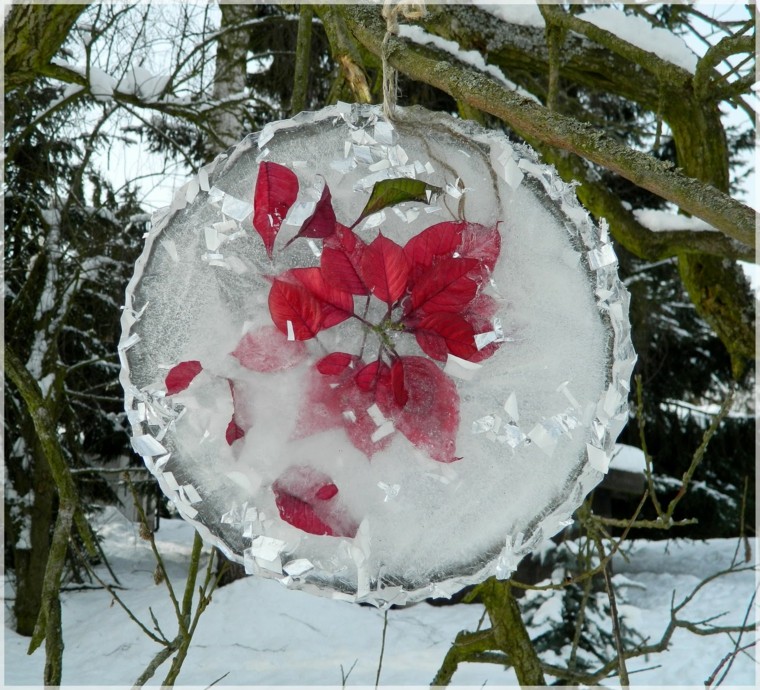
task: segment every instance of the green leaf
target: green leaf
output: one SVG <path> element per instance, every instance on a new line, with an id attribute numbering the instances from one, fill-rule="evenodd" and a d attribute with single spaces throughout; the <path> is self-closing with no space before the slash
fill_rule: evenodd
<path id="1" fill-rule="evenodd" d="M 368 201 L 360 215 L 351 227 L 355 227 L 365 218 L 387 207 L 409 201 L 415 201 L 427 203 L 432 195 L 441 193 L 442 189 L 429 184 L 421 180 L 410 178 L 392 178 L 377 182 L 373 188 Z"/>

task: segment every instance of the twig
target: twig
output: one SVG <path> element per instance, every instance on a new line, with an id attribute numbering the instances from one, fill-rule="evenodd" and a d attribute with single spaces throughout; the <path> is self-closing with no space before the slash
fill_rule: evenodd
<path id="1" fill-rule="evenodd" d="M 102 580 L 92 566 L 83 558 L 83 560 L 89 572 L 101 586 L 104 589 L 110 594 L 113 599 L 125 612 L 130 619 L 137 624 L 140 628 L 149 638 L 158 643 L 164 645 L 169 644 L 168 640 L 162 635 L 162 639 L 153 634 L 132 612 L 115 591 L 113 587 Z M 74 548 L 79 552 L 79 547 Z M 79 556 L 82 557 L 81 551 Z"/>
<path id="2" fill-rule="evenodd" d="M 358 661 L 358 658 L 356 658 L 346 674 L 344 671 L 343 666 L 344 665 L 340 664 L 341 676 L 341 687 L 345 689 L 347 681 Z"/>
<path id="3" fill-rule="evenodd" d="M 382 640 L 377 672 L 375 682 L 375 686 L 376 690 L 379 686 L 380 679 L 384 655 L 388 618 L 388 608 L 386 608 L 384 612 L 384 620 L 382 634 Z"/>
<path id="4" fill-rule="evenodd" d="M 157 548 L 154 536 L 149 527 L 148 521 L 135 487 L 129 475 L 125 473 L 124 479 L 129 488 L 143 528 L 148 540 L 157 563 L 158 568 L 166 585 L 171 600 L 175 610 L 175 614 L 181 631 L 186 633 L 187 631 L 179 604 L 164 564 L 163 559 Z"/>
<path id="5" fill-rule="evenodd" d="M 732 386 L 717 415 L 713 419 L 710 425 L 703 435 L 702 441 L 692 457 L 692 461 L 689 467 L 682 477 L 682 485 L 677 494 L 671 501 L 663 517 L 668 521 L 672 518 L 673 513 L 677 505 L 683 497 L 694 473 L 701 462 L 707 447 L 714 434 L 715 434 L 720 424 L 727 415 L 734 398 L 735 390 Z"/>
<path id="6" fill-rule="evenodd" d="M 740 652 L 743 652 L 755 646 L 756 643 L 754 641 L 742 647 L 734 650 L 724 656 L 710 676 L 704 683 L 706 690 L 709 690 L 710 687 L 714 682 L 717 675 L 726 663 L 733 660 Z M 719 686 L 725 677 L 725 673 L 717 684 Z M 730 664 L 728 669 L 726 670 L 726 674 L 730 668 Z"/>
<path id="7" fill-rule="evenodd" d="M 607 564 L 602 572 L 604 577 L 606 591 L 610 604 L 610 610 L 612 621 L 614 639 L 619 663 L 618 668 L 621 685 L 626 688 L 630 686 L 628 672 L 625 661 L 625 657 L 619 618 L 614 590 L 609 575 L 609 567 Z M 595 540 L 600 559 L 604 559 L 605 555 L 601 538 L 597 537 Z"/>
<path id="8" fill-rule="evenodd" d="M 181 620 L 178 620 L 180 631 L 179 637 L 180 643 L 176 655 L 162 684 L 163 687 L 173 687 L 186 657 L 199 616 L 205 608 L 203 596 L 204 587 L 200 589 L 199 601 L 195 616 L 191 624 L 192 603 L 199 563 L 203 542 L 199 534 L 195 532 L 187 580 L 181 610 Z M 212 554 L 209 563 L 214 559 Z M 207 574 L 207 583 L 209 578 Z"/>
<path id="9" fill-rule="evenodd" d="M 729 672 L 737 655 L 742 651 L 749 647 L 753 646 L 755 643 L 754 641 L 742 648 L 740 648 L 741 639 L 744 631 L 740 631 L 734 645 L 734 649 L 730 656 L 726 669 L 721 676 L 716 685 L 721 685 L 725 679 Z M 746 609 L 743 621 L 743 626 L 746 626 L 750 613 L 753 609 L 756 596 L 756 590 Z"/>
<path id="10" fill-rule="evenodd" d="M 646 467 L 645 474 L 647 481 L 649 495 L 658 515 L 662 515 L 662 509 L 656 494 L 653 477 L 652 464 L 652 458 L 648 452 L 645 431 L 646 422 L 644 412 L 642 376 L 639 374 L 635 377 L 637 400 L 636 414 L 638 425 L 640 442 L 641 448 L 644 454 Z"/>
<path id="11" fill-rule="evenodd" d="M 228 676 L 230 672 L 228 671 L 210 684 L 204 689 L 207 690 L 214 686 Z"/>
<path id="12" fill-rule="evenodd" d="M 736 563 L 737 556 L 742 543 L 744 543 L 745 553 L 744 562 L 750 562 L 752 555 L 751 547 L 745 529 L 745 518 L 747 502 L 748 484 L 748 475 L 745 475 L 744 482 L 744 486 L 740 510 L 740 517 L 739 521 L 740 533 L 737 542 L 736 548 L 731 562 L 732 566 Z"/>

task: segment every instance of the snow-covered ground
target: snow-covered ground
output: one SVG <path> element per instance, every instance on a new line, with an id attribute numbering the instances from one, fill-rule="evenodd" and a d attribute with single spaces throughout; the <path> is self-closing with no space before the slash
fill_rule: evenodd
<path id="1" fill-rule="evenodd" d="M 375 685 L 384 623 L 382 611 L 285 589 L 279 582 L 248 578 L 218 590 L 202 618 L 179 679 L 178 686 L 207 687 L 219 679 L 218 686 L 341 686 L 345 674 L 347 686 Z M 148 639 L 103 590 L 68 591 L 62 599 L 65 643 L 63 681 L 66 686 L 131 686 L 158 650 L 158 645 Z M 676 604 L 707 576 L 729 566 L 737 546 L 736 540 L 714 540 L 706 542 L 641 542 L 634 545 L 629 562 L 615 561 L 616 579 L 624 602 L 624 614 L 651 643 L 659 638 L 668 621 L 673 591 Z M 434 607 L 425 604 L 389 611 L 380 685 L 428 685 L 458 631 L 476 629 L 483 612 L 481 605 Z M 138 529 L 113 509 L 100 518 L 105 551 L 124 588 L 118 592 L 134 613 L 151 629 L 150 608 L 169 637 L 177 629 L 164 585 L 153 583 L 155 564 L 147 542 L 139 538 Z M 701 637 L 678 629 L 667 652 L 629 662 L 632 684 L 639 686 L 701 686 L 735 645 L 726 636 Z M 755 620 L 755 572 L 746 570 L 716 579 L 702 589 L 681 615 L 696 623 L 726 611 L 713 625 L 733 625 Z M 16 635 L 10 627 L 10 601 L 6 601 L 4 687 L 41 686 L 44 659 L 43 650 L 27 657 L 28 639 Z M 176 589 L 181 590 L 192 538 L 192 527 L 179 520 L 163 520 L 156 539 Z M 491 687 L 516 684 L 514 674 L 494 665 L 463 664 L 454 677 L 455 686 Z M 757 666 L 754 647 L 736 657 L 723 686 L 755 686 Z M 169 668 L 164 664 L 149 685 L 158 686 Z M 12 587 L 5 583 L 6 597 L 12 597 Z M 753 640 L 745 634 L 741 646 Z"/>

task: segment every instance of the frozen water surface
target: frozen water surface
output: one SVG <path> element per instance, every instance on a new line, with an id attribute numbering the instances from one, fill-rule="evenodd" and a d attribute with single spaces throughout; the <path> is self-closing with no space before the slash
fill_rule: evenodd
<path id="1" fill-rule="evenodd" d="M 122 377 L 135 435 L 155 437 L 163 447 L 145 460 L 181 512 L 250 572 L 286 580 L 286 584 L 380 604 L 444 595 L 494 573 L 504 577 L 541 537 L 554 533 L 603 474 L 616 436 L 626 419 L 626 392 L 634 359 L 627 324 L 627 294 L 619 281 L 605 229 L 594 227 L 568 187 L 526 148 L 514 149 L 503 136 L 442 116 L 415 109 L 403 110 L 391 129 L 375 108 L 340 105 L 270 126 L 217 159 L 183 190 L 152 230 L 128 291 L 122 342 Z M 367 245 L 381 233 L 401 247 L 431 225 L 459 220 L 499 230 L 502 245 L 495 266 L 478 282 L 478 299 L 490 299 L 496 310 L 480 338 L 493 353 L 488 357 L 432 359 L 411 334 L 399 329 L 378 333 L 352 318 L 298 341 L 291 321 L 282 333 L 274 327 L 268 300 L 273 280 L 293 268 L 321 266 L 322 239 L 294 239 L 328 185 L 337 222 L 350 227 L 360 215 L 376 182 L 388 177 L 415 178 L 439 189 L 427 202 L 405 201 L 368 216 L 353 231 Z M 400 420 L 363 397 L 343 406 L 341 422 L 321 423 L 313 386 L 339 386 L 317 372 L 314 365 L 329 353 L 361 354 L 365 363 L 391 351 L 406 361 L 426 361 L 411 392 L 434 411 Z M 262 162 L 284 165 L 298 177 L 298 192 L 274 240 L 271 260 L 252 222 L 254 192 Z M 201 362 L 202 370 L 185 388 L 167 395 L 167 373 L 187 360 Z M 388 307 L 379 299 L 353 295 L 354 312 L 378 325 Z M 455 452 L 442 463 L 437 439 L 451 437 Z M 229 438 L 232 415 L 241 434 Z"/>

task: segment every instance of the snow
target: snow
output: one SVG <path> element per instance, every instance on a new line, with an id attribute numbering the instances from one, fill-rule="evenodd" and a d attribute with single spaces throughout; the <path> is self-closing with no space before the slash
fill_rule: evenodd
<path id="1" fill-rule="evenodd" d="M 503 73 L 499 67 L 487 63 L 480 52 L 473 50 L 463 50 L 455 41 L 451 41 L 429 33 L 417 25 L 400 24 L 399 29 L 399 35 L 420 44 L 431 44 L 452 55 L 462 62 L 489 74 L 512 90 L 529 99 L 539 102 L 535 96 L 505 77 Z"/>
<path id="2" fill-rule="evenodd" d="M 490 3 L 473 2 L 474 5 L 508 23 L 530 27 L 544 28 L 545 24 L 543 17 L 536 3 L 527 2 L 525 3 L 512 3 L 507 1 L 498 4 Z"/>
<path id="3" fill-rule="evenodd" d="M 681 38 L 667 30 L 652 26 L 644 17 L 624 14 L 620 9 L 605 7 L 579 14 L 576 17 L 608 31 L 628 42 L 692 73 L 695 72 L 698 58 Z M 506 22 L 522 26 L 542 28 L 546 25 L 536 3 L 514 4 L 508 2 L 497 4 L 490 4 L 475 2 L 476 6 Z"/>
<path id="4" fill-rule="evenodd" d="M 622 444 L 616 444 L 610 464 L 610 468 L 635 473 L 643 473 L 646 468 L 646 464 L 644 452 L 640 449 L 633 446 Z"/>
<path id="5" fill-rule="evenodd" d="M 341 675 L 351 670 L 347 685 L 374 685 L 382 639 L 383 611 L 288 590 L 276 582 L 250 577 L 217 590 L 202 616 L 177 686 L 208 686 L 219 678 L 218 687 L 341 685 Z M 729 566 L 737 546 L 737 540 L 673 541 L 631 543 L 625 560 L 616 557 L 614 566 L 619 605 L 629 621 L 651 644 L 659 639 L 669 619 L 672 592 L 677 604 L 704 578 Z M 147 638 L 102 589 L 67 591 L 63 596 L 64 653 L 63 686 L 129 687 L 160 648 Z M 459 630 L 475 630 L 484 611 L 479 604 L 436 607 L 424 603 L 389 611 L 380 685 L 428 685 Z M 151 630 L 150 609 L 169 638 L 177 631 L 165 586 L 153 581 L 154 563 L 148 542 L 140 539 L 136 526 L 110 507 L 97 519 L 104 549 L 124 588 L 117 593 Z M 726 636 L 701 637 L 678 629 L 667 652 L 628 662 L 632 686 L 700 686 L 734 645 Z M 694 622 L 728 611 L 714 625 L 741 624 L 754 591 L 754 573 L 746 570 L 711 581 L 680 614 Z M 41 687 L 44 651 L 27 656 L 28 639 L 15 635 L 6 603 L 4 686 Z M 163 520 L 156 538 L 176 592 L 181 595 L 193 531 L 183 520 Z M 453 678 L 456 685 L 497 687 L 516 684 L 514 674 L 495 664 L 463 664 Z M 752 656 L 739 654 L 726 681 L 729 685 L 753 685 L 756 666 Z M 540 618 L 544 627 L 562 614 L 554 597 L 543 606 Z M 166 662 L 148 685 L 156 688 L 169 669 Z M 12 594 L 10 582 L 5 578 L 6 597 Z M 108 581 L 106 569 L 99 565 L 99 575 Z M 742 645 L 751 641 L 751 636 L 744 635 Z"/>
<path id="6" fill-rule="evenodd" d="M 695 72 L 698 58 L 681 38 L 667 30 L 652 26 L 647 20 L 640 16 L 628 15 L 617 9 L 611 8 L 601 8 L 593 11 L 578 14 L 578 18 L 610 32 L 622 39 L 675 65 L 691 73 Z"/>
<path id="7" fill-rule="evenodd" d="M 715 228 L 699 218 L 682 215 L 662 210 L 650 209 L 634 209 L 633 214 L 637 221 L 650 230 L 655 232 L 668 231 L 716 231 Z"/>
<path id="8" fill-rule="evenodd" d="M 127 94 L 132 94 L 148 101 L 155 100 L 161 95 L 169 80 L 169 76 L 156 76 L 143 67 L 133 64 L 119 82 L 117 87 L 120 92 Z"/>

